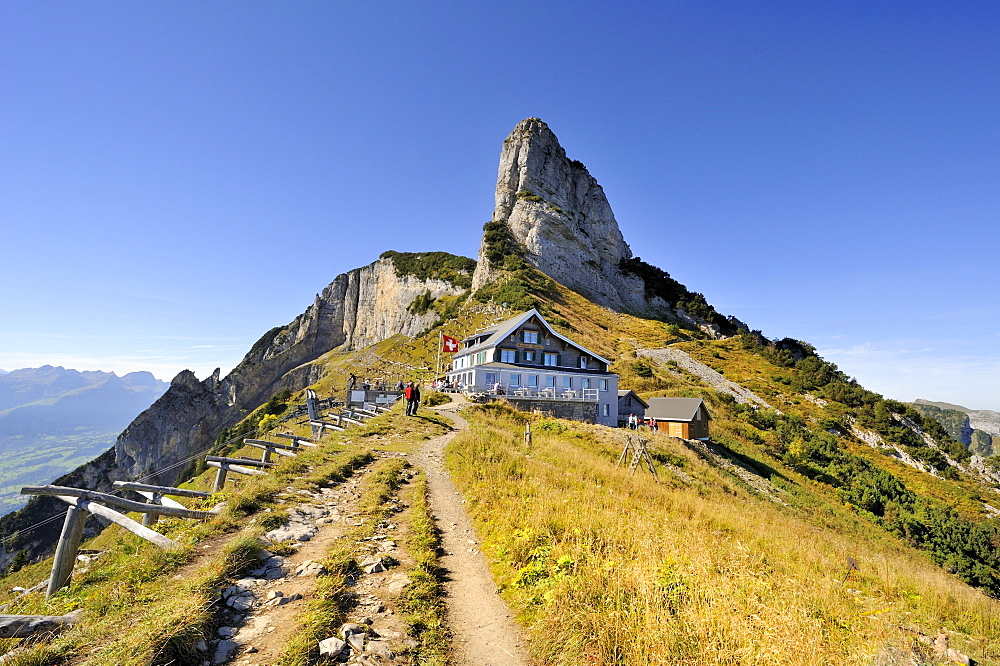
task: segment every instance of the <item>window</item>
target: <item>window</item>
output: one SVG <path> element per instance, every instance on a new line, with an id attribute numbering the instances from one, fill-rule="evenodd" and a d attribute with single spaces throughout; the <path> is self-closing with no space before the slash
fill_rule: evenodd
<path id="1" fill-rule="evenodd" d="M 523 358 L 524 362 L 532 363 L 536 361 L 536 352 L 531 350 L 526 350 L 522 352 L 523 354 Z"/>
<path id="2" fill-rule="evenodd" d="M 587 357 L 583 356 L 582 355 L 579 359 L 579 367 L 582 369 L 587 369 L 588 365 L 588 361 Z"/>
<path id="3" fill-rule="evenodd" d="M 593 386 L 591 386 L 592 382 L 591 378 L 584 378 L 581 380 L 582 388 L 585 389 L 589 389 Z"/>
<path id="4" fill-rule="evenodd" d="M 538 331 L 523 330 L 522 333 L 522 339 L 524 343 L 533 344 L 538 344 Z"/>
<path id="5" fill-rule="evenodd" d="M 568 376 L 567 376 L 565 377 L 564 378 L 564 389 L 572 389 L 573 387 L 573 378 Z"/>
<path id="6" fill-rule="evenodd" d="M 547 366 L 555 366 L 559 365 L 559 355 L 554 353 L 543 353 L 543 364 Z"/>
<path id="7" fill-rule="evenodd" d="M 538 386 L 538 375 L 528 375 L 528 386 L 534 388 Z"/>
<path id="8" fill-rule="evenodd" d="M 550 375 L 545 377 L 546 387 L 555 388 L 556 384 L 556 376 Z"/>
<path id="9" fill-rule="evenodd" d="M 606 403 L 601 405 L 601 410 L 602 414 L 600 414 L 604 417 L 606 417 L 610 416 L 610 405 Z"/>
<path id="10" fill-rule="evenodd" d="M 500 361 L 506 363 L 516 363 L 516 351 L 505 349 L 500 350 Z"/>
<path id="11" fill-rule="evenodd" d="M 520 387 L 521 383 L 521 374 L 511 374 L 510 379 L 510 383 L 509 381 L 511 387 Z"/>
<path id="12" fill-rule="evenodd" d="M 606 379 L 603 379 L 599 380 L 599 387 L 600 391 L 607 391 L 608 389 L 608 380 Z"/>
<path id="13" fill-rule="evenodd" d="M 476 364 L 479 365 L 483 364 L 485 361 L 485 352 L 478 352 L 476 355 Z"/>
<path id="14" fill-rule="evenodd" d="M 497 373 L 488 372 L 485 376 L 487 386 L 490 387 L 498 381 L 498 377 Z"/>

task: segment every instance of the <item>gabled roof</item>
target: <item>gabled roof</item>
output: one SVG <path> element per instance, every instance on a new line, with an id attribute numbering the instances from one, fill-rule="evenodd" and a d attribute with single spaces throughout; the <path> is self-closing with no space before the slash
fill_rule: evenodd
<path id="1" fill-rule="evenodd" d="M 646 417 L 659 420 L 691 422 L 699 410 L 704 407 L 704 401 L 699 398 L 661 398 L 648 398 L 648 407 L 645 413 Z M 706 415 L 708 415 L 707 407 L 705 409 Z"/>
<path id="2" fill-rule="evenodd" d="M 649 404 L 639 396 L 632 390 L 618 390 L 618 396 L 619 400 L 624 397 L 630 394 L 634 398 L 640 402 L 645 408 L 649 409 Z"/>
<path id="3" fill-rule="evenodd" d="M 572 340 L 555 331 L 535 308 L 522 314 L 483 331 L 478 332 L 465 338 L 465 341 L 490 333 L 488 338 L 479 344 L 467 349 L 460 350 L 459 354 L 470 353 L 497 346 L 501 342 L 513 331 L 520 327 L 532 317 L 537 317 L 548 333 L 576 347 L 585 352 L 590 356 L 610 366 L 611 361 L 607 360 Z"/>

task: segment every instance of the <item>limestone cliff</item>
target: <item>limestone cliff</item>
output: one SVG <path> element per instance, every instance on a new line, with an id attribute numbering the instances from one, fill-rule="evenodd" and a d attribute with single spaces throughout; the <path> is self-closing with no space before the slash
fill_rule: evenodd
<path id="1" fill-rule="evenodd" d="M 304 312 L 286 326 L 272 329 L 259 340 L 231 373 L 220 381 L 219 372 L 201 382 L 189 371 L 182 372 L 173 381 L 167 392 L 148 410 L 135 419 L 119 437 L 115 447 L 116 464 L 128 478 L 135 478 L 168 468 L 186 458 L 209 447 L 220 430 L 232 425 L 283 387 L 297 390 L 317 379 L 317 370 L 307 364 L 334 348 L 346 351 L 359 349 L 400 333 L 412 337 L 432 325 L 437 315 L 432 309 L 419 314 L 410 311 L 409 307 L 418 296 L 429 292 L 432 298 L 463 293 L 462 285 L 441 279 L 400 275 L 392 258 L 383 258 L 365 267 L 337 276 Z M 156 483 L 172 483 L 182 469 L 170 469 L 154 477 Z"/>
<path id="2" fill-rule="evenodd" d="M 231 426 L 283 388 L 297 390 L 317 380 L 323 371 L 311 362 L 336 347 L 345 351 L 359 349 L 397 334 L 414 336 L 433 324 L 438 314 L 432 309 L 417 313 L 410 306 L 418 296 L 437 298 L 464 293 L 469 283 L 472 260 L 460 261 L 470 269 L 458 274 L 452 269 L 445 280 L 423 274 L 408 274 L 396 264 L 401 256 L 417 267 L 425 255 L 398 255 L 337 276 L 302 314 L 286 326 L 274 328 L 258 340 L 237 367 L 221 380 L 219 371 L 201 381 L 189 370 L 182 371 L 172 381 L 167 391 L 120 434 L 113 449 L 54 483 L 111 492 L 113 481 L 141 479 L 148 483 L 174 485 L 189 467 L 191 459 L 206 452 L 221 429 Z M 36 528 L 34 524 L 65 509 L 56 498 L 37 497 L 23 509 L 0 518 L 0 570 L 23 548 L 31 558 L 45 553 L 55 542 L 62 524 L 58 520 Z"/>
<path id="3" fill-rule="evenodd" d="M 581 162 L 569 160 L 553 132 L 541 120 L 530 118 L 520 122 L 503 142 L 497 180 L 493 221 L 505 223 L 516 241 L 523 245 L 528 264 L 604 306 L 619 310 L 645 311 L 652 307 L 645 294 L 643 281 L 637 277 L 623 274 L 619 263 L 632 257 L 602 188 Z M 491 264 L 485 237 L 479 255 L 472 288 L 477 289 L 496 278 L 498 267 Z M 666 303 L 657 303 L 661 310 Z"/>

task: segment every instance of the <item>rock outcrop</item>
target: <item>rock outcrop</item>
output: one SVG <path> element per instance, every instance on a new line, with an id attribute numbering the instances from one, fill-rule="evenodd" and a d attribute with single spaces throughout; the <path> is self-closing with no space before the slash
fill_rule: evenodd
<path id="1" fill-rule="evenodd" d="M 308 364 L 336 347 L 345 351 L 360 349 L 397 334 L 413 337 L 433 324 L 438 314 L 432 309 L 416 314 L 410 307 L 416 298 L 429 292 L 431 298 L 461 294 L 465 289 L 445 280 L 400 276 L 392 259 L 383 258 L 365 267 L 340 275 L 318 295 L 312 305 L 287 326 L 272 329 L 256 343 L 238 366 L 222 380 L 218 372 L 201 382 L 189 371 L 182 372 L 173 380 L 169 389 L 151 408 L 137 417 L 118 438 L 115 448 L 116 462 L 128 478 L 136 478 L 171 467 L 182 460 L 209 447 L 220 430 L 232 425 L 283 388 L 296 390 L 318 379 L 320 370 Z M 152 482 L 170 485 L 183 470 L 173 469 L 158 474 Z"/>
<path id="2" fill-rule="evenodd" d="M 621 263 L 632 257 L 602 188 L 582 163 L 569 159 L 552 131 L 540 119 L 530 118 L 520 122 L 504 141 L 500 159 L 492 221 L 505 223 L 516 243 L 523 245 L 525 258 L 530 265 L 597 303 L 615 310 L 641 313 L 670 314 L 669 304 L 661 299 L 647 297 L 644 280 L 620 270 Z M 477 289 L 497 278 L 499 267 L 491 263 L 487 237 L 483 238 L 472 288 Z"/>
<path id="3" fill-rule="evenodd" d="M 136 418 L 119 436 L 113 449 L 54 483 L 68 485 L 110 492 L 112 481 L 142 479 L 149 484 L 174 485 L 188 469 L 192 460 L 207 451 L 222 428 L 230 427 L 283 388 L 296 390 L 317 380 L 323 371 L 311 362 L 332 349 L 356 350 L 398 334 L 414 336 L 432 325 L 438 315 L 433 309 L 410 308 L 417 297 L 428 298 L 462 294 L 468 286 L 468 275 L 465 284 L 440 279 L 400 275 L 393 258 L 383 258 L 367 266 L 337 276 L 303 313 L 288 325 L 272 329 L 257 341 L 238 366 L 223 379 L 218 371 L 201 381 L 188 369 L 178 374 L 163 395 Z M 61 521 L 23 531 L 63 509 L 58 500 L 40 496 L 23 509 L 0 518 L 0 536 L 8 537 L 0 548 L 0 569 L 20 550 L 26 550 L 31 558 L 42 554 L 53 545 L 59 533 Z"/>
<path id="4" fill-rule="evenodd" d="M 912 404 L 921 414 L 935 418 L 953 438 L 965 445 L 971 453 L 985 458 L 995 454 L 997 446 L 1000 446 L 1000 413 L 989 410 L 973 410 L 962 406 L 949 403 L 918 399 Z"/>

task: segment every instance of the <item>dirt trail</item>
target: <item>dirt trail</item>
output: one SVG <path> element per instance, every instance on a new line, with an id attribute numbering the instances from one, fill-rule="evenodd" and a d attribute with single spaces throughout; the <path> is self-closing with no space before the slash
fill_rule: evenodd
<path id="1" fill-rule="evenodd" d="M 297 619 L 316 588 L 316 576 L 323 570 L 320 562 L 335 542 L 348 536 L 350 530 L 364 519 L 358 506 L 361 495 L 361 480 L 372 469 L 366 465 L 342 483 L 313 492 L 289 488 L 282 494 L 287 500 L 295 496 L 306 501 L 289 506 L 290 521 L 266 535 L 274 541 L 295 544 L 295 552 L 285 557 L 265 555 L 259 568 L 224 591 L 226 606 L 221 618 L 227 625 L 219 629 L 219 637 L 207 644 L 205 666 L 229 663 L 233 666 L 266 666 L 275 663 L 297 626 Z M 366 572 L 348 582 L 358 601 L 349 615 L 351 620 L 361 622 L 367 632 L 362 655 L 357 650 L 342 654 L 340 660 L 353 664 L 411 664 L 407 649 L 416 646 L 415 642 L 406 638 L 406 620 L 395 612 L 395 598 L 410 581 L 403 572 L 413 564 L 408 555 L 396 546 L 397 528 L 393 518 L 380 522 L 373 535 L 355 544 L 356 554 Z M 370 566 L 387 556 L 399 564 L 390 568 Z M 403 511 L 403 506 L 394 493 L 389 504 Z"/>
<path id="2" fill-rule="evenodd" d="M 428 441 L 419 452 L 410 457 L 411 461 L 423 467 L 426 473 L 432 513 L 442 534 L 443 555 L 440 562 L 447 575 L 445 587 L 449 623 L 454 639 L 454 661 L 457 666 L 527 666 L 530 662 L 526 644 L 508 606 L 499 595 L 485 558 L 478 547 L 480 542 L 463 506 L 463 501 L 443 464 L 443 449 L 457 432 L 453 432 Z M 458 430 L 467 429 L 468 423 L 455 412 L 466 403 L 463 399 L 436 409 L 453 420 Z"/>

